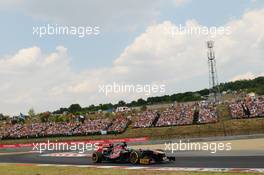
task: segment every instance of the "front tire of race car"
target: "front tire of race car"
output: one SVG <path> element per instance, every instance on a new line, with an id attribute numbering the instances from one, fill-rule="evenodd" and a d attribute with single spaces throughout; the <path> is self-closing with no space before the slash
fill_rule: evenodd
<path id="1" fill-rule="evenodd" d="M 130 158 L 129 159 L 130 163 L 135 164 L 139 163 L 140 157 L 140 152 L 138 151 L 132 151 L 130 154 Z"/>
<path id="2" fill-rule="evenodd" d="M 101 163 L 102 161 L 102 153 L 100 152 L 94 152 L 92 155 L 92 161 L 95 163 Z"/>

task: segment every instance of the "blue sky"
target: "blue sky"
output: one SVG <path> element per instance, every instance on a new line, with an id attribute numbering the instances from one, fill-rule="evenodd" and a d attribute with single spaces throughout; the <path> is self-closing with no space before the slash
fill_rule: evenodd
<path id="1" fill-rule="evenodd" d="M 21 48 L 30 47 L 34 45 L 41 47 L 44 51 L 49 52 L 59 45 L 63 45 L 70 50 L 70 55 L 74 58 L 71 62 L 75 70 L 97 67 L 110 65 L 114 59 L 116 59 L 126 46 L 133 42 L 134 38 L 144 31 L 146 29 L 148 21 L 146 21 L 144 25 L 139 26 L 136 31 L 118 31 L 101 28 L 102 33 L 98 36 L 79 39 L 75 37 L 63 36 L 50 36 L 43 38 L 39 38 L 32 35 L 32 26 L 40 26 L 47 23 L 54 24 L 48 20 L 38 19 L 34 19 L 34 17 L 17 10 L 9 9 L 11 10 L 4 10 L 0 12 L 0 20 L 5 22 L 4 23 L 0 30 L 0 36 L 3 41 L 8 41 L 1 48 L 0 55 L 11 54 L 15 51 Z M 218 1 L 204 0 L 191 0 L 185 4 L 177 6 L 173 5 L 173 2 L 166 1 L 162 2 L 160 6 L 157 7 L 160 11 L 158 16 L 152 19 L 158 23 L 167 20 L 173 21 L 178 24 L 184 24 L 187 19 L 196 19 L 200 24 L 208 26 L 219 26 L 233 18 L 239 18 L 246 11 L 250 9 L 259 8 L 263 7 L 264 2 L 259 0 L 255 2 L 248 0 L 231 0 L 233 1 L 225 0 Z M 100 22 L 98 22 L 97 26 L 100 26 Z"/>
<path id="2" fill-rule="evenodd" d="M 172 40 L 164 37 L 161 27 L 170 27 L 188 24 L 204 26 L 221 26 L 230 27 L 235 32 L 228 36 L 222 36 L 216 37 L 216 50 L 220 82 L 233 80 L 235 78 L 251 78 L 262 74 L 261 65 L 263 61 L 261 57 L 264 40 L 263 33 L 260 29 L 263 25 L 260 21 L 264 7 L 264 1 L 258 0 L 170 0 L 164 1 L 158 0 L 134 1 L 130 0 L 126 1 L 118 0 L 107 1 L 101 0 L 93 1 L 33 0 L 1 0 L 0 5 L 0 19 L 2 23 L 0 30 L 1 45 L 0 54 L 0 64 L 4 69 L 0 74 L 1 80 L 5 82 L 0 89 L 0 95 L 13 94 L 5 97 L 9 99 L 0 101 L 0 105 L 6 108 L 6 113 L 16 113 L 21 111 L 26 112 L 31 106 L 38 111 L 52 110 L 76 102 L 85 106 L 93 103 L 114 102 L 123 99 L 130 101 L 145 96 L 141 94 L 115 94 L 107 97 L 97 93 L 97 87 L 99 83 L 123 82 L 138 83 L 165 83 L 167 88 L 165 94 L 169 94 L 191 90 L 196 90 L 207 87 L 208 78 L 207 73 L 206 50 L 204 46 L 207 37 L 176 37 Z M 74 26 L 100 26 L 100 35 L 79 38 L 74 36 L 45 36 L 41 38 L 32 35 L 34 26 L 40 26 L 50 24 Z M 242 60 L 236 69 L 228 69 L 230 65 L 234 64 L 238 59 Z M 44 62 L 51 59 L 58 60 L 45 68 Z M 243 48 L 250 48 L 247 53 L 239 53 L 235 49 L 247 50 Z M 190 69 L 186 76 L 185 69 Z M 147 31 L 153 28 L 155 32 Z M 192 61 L 197 57 L 197 63 Z M 151 94 L 155 96 L 164 94 Z M 51 99 L 56 99 L 52 104 Z"/>

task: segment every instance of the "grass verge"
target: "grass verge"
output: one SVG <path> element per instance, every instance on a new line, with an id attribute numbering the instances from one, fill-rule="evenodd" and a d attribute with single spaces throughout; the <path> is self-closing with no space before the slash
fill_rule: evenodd
<path id="1" fill-rule="evenodd" d="M 218 175 L 222 174 L 227 175 L 237 175 L 235 174 L 244 175 L 252 175 L 257 173 L 224 173 L 202 172 L 182 172 L 164 171 L 160 171 L 138 170 L 134 170 L 112 169 L 103 169 L 89 168 L 67 167 L 59 167 L 49 166 L 41 167 L 25 165 L 21 166 L 9 164 L 1 164 L 0 167 L 0 174 L 7 175 L 60 175 L 64 174 L 71 175 L 136 175 L 134 174 L 141 175 L 171 175 L 175 174 L 180 175 Z"/>

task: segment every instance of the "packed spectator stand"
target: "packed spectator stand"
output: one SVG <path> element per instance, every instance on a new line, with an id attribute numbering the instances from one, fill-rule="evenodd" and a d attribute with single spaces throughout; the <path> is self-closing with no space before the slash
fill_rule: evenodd
<path id="1" fill-rule="evenodd" d="M 233 119 L 249 118 L 258 117 L 263 117 L 264 115 L 264 96 L 260 96 L 258 97 L 245 97 L 247 98 L 237 100 L 229 105 L 230 109 L 230 112 Z"/>
<path id="2" fill-rule="evenodd" d="M 107 131 L 111 133 L 120 133 L 124 132 L 128 125 L 129 125 L 129 121 L 125 116 L 121 115 L 117 115 L 117 117 L 115 118 L 110 126 Z"/>
<path id="3" fill-rule="evenodd" d="M 17 124 L 1 126 L 0 131 L 0 138 L 4 139 L 7 138 L 13 138 L 11 139 L 18 138 L 43 137 L 54 136 L 58 136 L 81 135 L 89 135 L 100 134 L 101 131 L 105 131 L 113 133 L 118 133 L 123 132 L 126 128 L 128 124 L 129 120 L 125 117 L 118 117 L 112 121 L 108 118 L 101 118 L 93 120 L 87 118 L 83 123 L 74 121 L 66 122 L 47 122 L 41 123 L 21 124 Z"/>
<path id="4" fill-rule="evenodd" d="M 199 110 L 198 123 L 202 124 L 209 123 L 213 123 L 218 121 L 216 106 L 214 103 L 210 103 L 206 102 L 204 103 L 200 103 L 199 106 Z"/>
<path id="5" fill-rule="evenodd" d="M 89 119 L 85 120 L 84 123 L 81 124 L 80 122 L 79 127 L 76 127 L 73 131 L 73 135 L 83 135 L 83 134 L 87 135 L 94 134 L 98 133 L 103 130 L 107 130 L 107 129 L 111 124 L 111 120 L 107 118 L 100 118 L 93 120 Z"/>
<path id="6" fill-rule="evenodd" d="M 191 124 L 193 123 L 193 119 L 194 109 L 195 111 L 194 105 L 186 104 L 176 104 L 178 105 L 173 105 L 161 113 L 161 114 L 156 124 L 156 126 L 165 126 L 186 125 Z"/>
<path id="7" fill-rule="evenodd" d="M 167 108 L 166 110 L 158 112 L 156 110 L 155 112 L 147 111 L 143 112 L 140 116 L 135 122 L 133 126 L 135 128 L 142 128 L 156 126 L 156 127 L 167 126 L 176 126 L 187 125 L 196 124 L 194 121 L 195 112 L 198 112 L 198 119 L 197 123 L 199 124 L 212 123 L 219 121 L 218 120 L 216 109 L 216 106 L 212 103 L 204 102 L 202 103 L 191 103 L 175 104 Z M 154 121 L 157 120 L 156 122 Z"/>
<path id="8" fill-rule="evenodd" d="M 153 126 L 153 125 L 155 121 L 158 117 L 157 111 L 154 111 L 148 110 L 141 113 L 138 113 L 137 116 L 138 116 L 135 122 L 134 123 L 133 127 L 136 128 L 144 128 Z"/>
<path id="9" fill-rule="evenodd" d="M 54 122 L 49 121 L 20 124 L 20 123 L 11 124 L 11 123 L 0 124 L 0 139 L 8 139 L 38 137 L 66 136 L 71 135 L 87 135 L 102 134 L 102 130 L 105 133 L 116 134 L 124 132 L 131 122 L 131 120 L 122 113 L 116 113 L 116 115 L 112 118 L 100 116 L 94 119 L 90 119 L 89 117 L 82 121 Z M 164 110 L 148 110 L 141 112 L 135 112 L 130 114 L 136 118 L 132 123 L 132 128 L 162 127 L 171 126 L 176 126 L 196 124 L 205 124 L 218 122 L 218 116 L 215 104 L 207 101 L 200 101 L 202 102 L 184 103 L 180 103 L 174 104 Z M 264 96 L 260 96 L 258 97 L 246 97 L 227 104 L 229 108 L 231 117 L 233 119 L 251 118 L 264 116 Z"/>

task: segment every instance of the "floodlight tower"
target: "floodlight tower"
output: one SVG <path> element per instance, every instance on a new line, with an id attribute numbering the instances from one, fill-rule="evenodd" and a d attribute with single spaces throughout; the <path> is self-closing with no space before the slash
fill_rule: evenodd
<path id="1" fill-rule="evenodd" d="M 207 46 L 208 50 L 207 54 L 208 58 L 209 76 L 209 93 L 214 95 L 214 101 L 217 102 L 218 100 L 219 88 L 218 84 L 218 80 L 216 68 L 216 64 L 215 53 L 213 49 L 214 45 L 214 41 L 207 41 Z"/>

